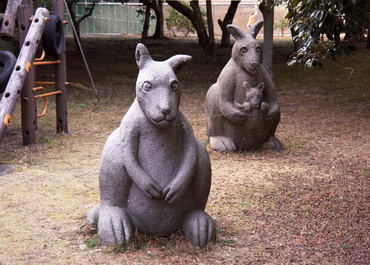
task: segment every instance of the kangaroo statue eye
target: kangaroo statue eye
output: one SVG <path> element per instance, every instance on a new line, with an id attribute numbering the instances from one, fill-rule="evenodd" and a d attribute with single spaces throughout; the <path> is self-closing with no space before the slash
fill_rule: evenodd
<path id="1" fill-rule="evenodd" d="M 178 90 L 180 86 L 178 82 L 177 81 L 173 81 L 171 84 L 171 88 L 173 91 L 177 91 Z"/>
<path id="2" fill-rule="evenodd" d="M 152 84 L 150 82 L 146 81 L 145 81 L 142 86 L 145 91 L 150 91 L 152 88 Z"/>
<path id="3" fill-rule="evenodd" d="M 261 49 L 260 47 L 256 47 L 257 54 L 258 53 L 259 53 Z"/>
<path id="4" fill-rule="evenodd" d="M 243 53 L 247 53 L 248 51 L 247 47 L 243 47 L 239 49 L 241 50 L 240 51 Z"/>

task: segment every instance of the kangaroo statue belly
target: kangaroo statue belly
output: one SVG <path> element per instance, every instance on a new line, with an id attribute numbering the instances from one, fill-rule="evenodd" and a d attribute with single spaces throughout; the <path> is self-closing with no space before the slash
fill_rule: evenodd
<path id="1" fill-rule="evenodd" d="M 215 225 L 213 219 L 204 211 L 210 190 L 211 180 L 211 170 L 209 158 L 204 146 L 196 139 L 189 123 L 179 109 L 180 95 L 180 86 L 174 71 L 189 60 L 191 56 L 181 55 L 176 55 L 165 61 L 161 62 L 154 61 L 143 44 L 138 44 L 135 55 L 139 71 L 136 87 L 136 98 L 123 119 L 119 128 L 114 131 L 108 138 L 103 151 L 100 172 L 99 184 L 100 188 L 100 205 L 92 209 L 88 215 L 88 222 L 98 224 L 98 235 L 104 244 L 122 244 L 130 242 L 136 229 L 141 233 L 157 235 L 167 235 L 181 229 L 186 237 L 190 239 L 194 246 L 203 247 L 215 239 Z"/>
<path id="2" fill-rule="evenodd" d="M 141 130 L 140 141 L 138 148 L 138 160 L 143 170 L 150 173 L 153 177 L 153 181 L 157 183 L 161 190 L 165 189 L 174 179 L 181 166 L 182 161 L 178 158 L 184 155 L 182 136 L 183 136 L 181 121 L 176 119 L 168 130 L 158 130 L 155 126 L 150 123 L 145 123 L 147 127 L 146 130 Z M 173 233 L 181 227 L 182 219 L 187 209 L 182 206 L 187 199 L 183 198 L 184 199 L 170 204 L 164 200 L 154 200 L 150 198 L 133 182 L 130 188 L 127 200 L 127 209 L 130 217 L 134 225 L 141 233 L 150 234 L 167 235 Z"/>
<path id="3" fill-rule="evenodd" d="M 153 178 L 163 190 L 171 181 L 172 181 L 180 167 L 182 161 L 178 158 L 183 155 L 183 143 L 182 138 L 183 134 L 178 125 L 179 121 L 174 121 L 173 125 L 174 129 L 173 131 L 160 130 L 159 132 L 155 129 L 143 132 L 140 136 L 141 140 L 138 146 L 138 159 L 143 170 L 147 172 L 151 172 Z M 148 124 L 148 128 L 154 125 Z M 152 148 L 148 148 L 149 145 Z"/>

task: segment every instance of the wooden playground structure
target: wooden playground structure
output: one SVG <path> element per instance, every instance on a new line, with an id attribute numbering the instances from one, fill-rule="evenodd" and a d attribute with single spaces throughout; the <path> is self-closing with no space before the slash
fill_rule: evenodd
<path id="1" fill-rule="evenodd" d="M 65 44 L 63 26 L 66 22 L 64 20 L 64 0 L 53 0 L 53 6 L 52 11 L 42 8 L 38 8 L 34 14 L 32 0 L 10 0 L 7 4 L 5 13 L 0 24 L 0 35 L 2 39 L 18 38 L 20 51 L 12 68 L 9 74 L 5 89 L 0 102 L 0 144 L 8 127 L 18 98 L 20 97 L 21 105 L 21 115 L 22 125 L 23 145 L 27 145 L 36 143 L 36 138 L 37 120 L 46 114 L 48 103 L 48 96 L 56 96 L 56 131 L 59 133 L 68 133 L 68 123 L 66 77 L 66 59 L 64 50 Z M 50 65 L 54 66 L 54 80 L 35 80 L 36 67 L 44 65 Z M 44 107 L 41 113 L 38 115 L 36 99 L 44 99 Z M 42 56 L 39 58 L 35 58 L 37 50 L 41 44 L 43 48 Z M 54 90 L 48 92 L 44 86 L 54 86 Z M 18 33 L 16 35 L 16 26 Z M 6 63 L 0 62 L 1 65 Z M 8 65 L 4 65 L 4 69 Z"/>

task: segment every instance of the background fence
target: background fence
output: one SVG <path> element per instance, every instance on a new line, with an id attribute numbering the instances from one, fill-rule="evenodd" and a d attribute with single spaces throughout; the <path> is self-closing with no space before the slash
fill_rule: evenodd
<path id="1" fill-rule="evenodd" d="M 104 3 L 98 3 L 95 7 L 92 15 L 81 22 L 80 26 L 81 34 L 86 35 L 98 34 L 99 35 L 111 35 L 134 34 L 141 34 L 143 26 L 143 21 L 144 17 L 142 14 L 138 14 L 138 10 L 143 9 L 141 4 Z M 81 1 L 74 6 L 74 11 L 77 17 L 82 16 L 85 12 L 87 4 Z M 72 34 L 72 29 L 70 19 L 66 11 L 65 19 L 70 23 L 65 26 L 65 33 L 68 35 Z M 51 9 L 47 1 L 39 0 L 34 2 L 35 8 L 42 6 Z M 153 33 L 155 29 L 155 20 L 150 20 L 149 33 Z"/>
<path id="2" fill-rule="evenodd" d="M 107 3 L 101 2 L 96 5 L 92 15 L 83 21 L 80 26 L 81 35 L 112 35 L 141 34 L 143 26 L 143 11 L 141 15 L 136 12 L 144 7 L 139 3 Z M 245 29 L 250 15 L 255 11 L 256 7 L 255 3 L 259 1 L 245 0 L 239 4 L 233 23 Z M 217 21 L 219 19 L 223 19 L 230 3 L 229 1 L 214 1 L 212 5 L 215 35 L 219 37 L 222 33 Z M 287 10 L 285 5 L 280 5 L 275 8 L 274 20 L 276 24 L 285 17 Z M 74 10 L 78 18 L 85 13 L 87 3 L 82 1 L 74 6 Z M 274 34 L 279 36 L 290 33 L 287 28 L 283 29 L 276 28 Z M 34 6 L 44 6 L 50 9 L 46 0 L 34 0 Z M 153 33 L 155 28 L 155 20 L 150 20 L 149 34 Z M 165 2 L 164 7 L 164 18 L 169 16 L 169 7 Z M 70 22 L 65 29 L 67 34 L 73 34 Z M 262 20 L 262 15 L 260 11 L 255 21 Z M 205 9 L 205 3 L 201 1 L 201 8 Z M 165 26 L 166 36 L 171 34 Z M 66 13 L 66 20 L 70 21 L 69 17 Z M 189 35 L 195 36 L 193 33 Z M 154 16 L 153 10 L 152 15 Z"/>
<path id="3" fill-rule="evenodd" d="M 95 8 L 93 14 L 82 22 L 80 28 L 82 34 L 116 35 L 129 34 L 141 34 L 143 26 L 143 21 L 144 17 L 136 12 L 143 6 L 136 4 L 104 3 L 99 3 Z M 75 4 L 75 12 L 78 17 L 84 14 L 86 6 L 84 3 Z M 149 33 L 154 32 L 155 21 L 150 21 Z M 66 34 L 72 34 L 72 29 L 69 23 L 66 28 Z"/>

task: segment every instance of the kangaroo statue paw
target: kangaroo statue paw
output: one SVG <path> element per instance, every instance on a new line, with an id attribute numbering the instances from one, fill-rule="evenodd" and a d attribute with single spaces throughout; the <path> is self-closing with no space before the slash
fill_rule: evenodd
<path id="1" fill-rule="evenodd" d="M 98 237 L 102 240 L 103 244 L 112 245 L 121 244 L 125 244 L 129 243 L 132 239 L 133 235 L 133 227 L 130 219 L 127 214 L 125 209 L 120 207 L 106 206 L 100 206 L 99 214 L 98 229 Z"/>
<path id="2" fill-rule="evenodd" d="M 214 241 L 216 237 L 215 226 L 213 219 L 205 212 L 202 210 L 196 210 L 191 212 L 186 216 L 182 229 L 186 237 L 191 240 L 193 246 L 202 248 L 206 246 L 209 242 Z"/>
<path id="3" fill-rule="evenodd" d="M 263 144 L 263 148 L 268 149 L 279 151 L 283 149 L 283 145 L 280 140 L 279 140 L 274 136 L 270 136 L 267 141 Z"/>
<path id="4" fill-rule="evenodd" d="M 213 150 L 223 152 L 231 152 L 236 151 L 236 147 L 231 138 L 224 136 L 212 136 L 214 137 L 210 137 L 210 144 Z"/>

